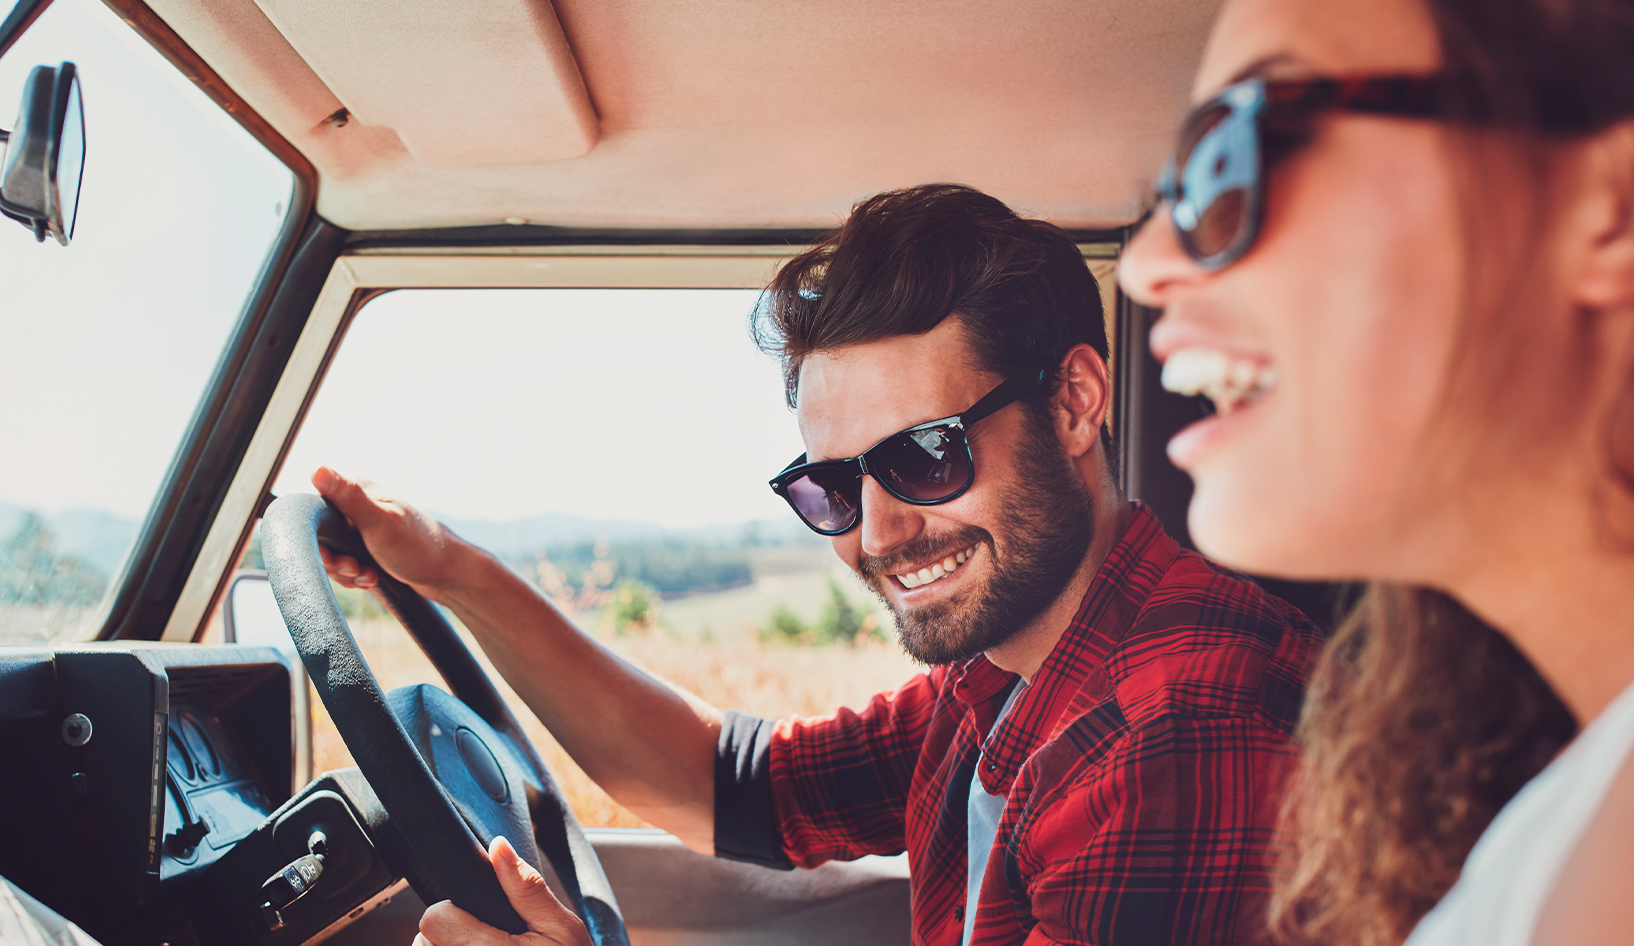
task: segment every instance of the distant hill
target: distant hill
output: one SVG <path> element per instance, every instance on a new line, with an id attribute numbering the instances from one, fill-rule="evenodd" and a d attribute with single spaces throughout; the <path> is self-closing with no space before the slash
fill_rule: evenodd
<path id="1" fill-rule="evenodd" d="M 109 577 L 116 573 L 138 532 L 139 522 L 101 511 L 84 509 L 69 509 L 43 518 L 57 551 L 77 556 Z M 14 535 L 23 523 L 27 508 L 0 501 L 0 545 Z"/>
<path id="2" fill-rule="evenodd" d="M 504 557 L 530 553 L 546 547 L 575 542 L 654 537 L 667 534 L 670 530 L 656 523 L 622 520 L 599 520 L 558 513 L 548 514 L 501 522 L 482 519 L 464 519 L 433 513 L 438 520 L 468 541 Z"/>
<path id="3" fill-rule="evenodd" d="M 765 520 L 675 530 L 652 522 L 587 518 L 567 514 L 553 513 L 502 522 L 441 516 L 437 518 L 464 538 L 510 561 L 529 557 L 544 550 L 602 541 L 627 547 L 634 543 L 645 545 L 648 539 L 660 544 L 748 546 L 819 545 L 822 541 L 803 527 L 792 515 L 785 520 Z M 56 552 L 75 555 L 109 577 L 117 573 L 141 523 L 96 510 L 72 509 L 43 517 Z M 23 522 L 27 507 L 0 501 L 0 545 L 15 534 Z"/>
<path id="4" fill-rule="evenodd" d="M 589 519 L 568 514 L 554 513 L 503 522 L 466 519 L 437 515 L 439 520 L 463 538 L 506 559 L 530 555 L 541 550 L 586 542 L 618 543 L 649 539 L 680 539 L 695 542 L 756 545 L 811 544 L 817 537 L 800 524 L 792 514 L 787 521 L 761 520 L 684 529 L 674 529 L 651 522 Z"/>

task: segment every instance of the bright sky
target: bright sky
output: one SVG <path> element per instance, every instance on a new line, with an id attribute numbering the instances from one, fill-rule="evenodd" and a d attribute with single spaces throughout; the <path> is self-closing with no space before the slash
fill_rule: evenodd
<path id="1" fill-rule="evenodd" d="M 376 480 L 425 508 L 460 518 L 510 519 L 550 512 L 686 527 L 793 515 L 765 482 L 803 449 L 775 364 L 750 344 L 745 323 L 756 293 L 741 290 L 438 290 L 395 292 L 376 299 L 359 313 L 317 397 L 273 491 L 310 490 L 306 477 L 320 464 Z"/>
<path id="2" fill-rule="evenodd" d="M 288 206 L 292 176 L 97 0 L 56 0 L 0 62 L 0 121 L 9 124 L 31 68 L 73 60 L 80 69 L 86 124 L 87 152 L 77 231 L 72 245 L 38 244 L 23 226 L 0 219 L 0 500 L 53 512 L 72 507 L 97 509 L 140 519 L 162 479 Z"/>

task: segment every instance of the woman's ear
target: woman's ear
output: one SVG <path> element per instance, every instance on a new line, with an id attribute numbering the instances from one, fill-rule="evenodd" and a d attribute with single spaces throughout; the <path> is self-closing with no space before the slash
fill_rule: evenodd
<path id="1" fill-rule="evenodd" d="M 1055 398 L 1057 432 L 1070 457 L 1079 457 L 1090 451 L 1099 440 L 1101 428 L 1106 421 L 1111 402 L 1110 374 L 1106 362 L 1092 346 L 1080 343 L 1068 351 L 1059 366 L 1064 381 Z"/>
<path id="2" fill-rule="evenodd" d="M 1564 223 L 1571 231 L 1566 244 L 1580 248 L 1580 262 L 1571 269 L 1571 296 L 1579 305 L 1593 309 L 1619 308 L 1634 305 L 1634 121 L 1625 121 L 1587 141 L 1572 170 L 1580 181 L 1569 191 L 1577 205 Z"/>

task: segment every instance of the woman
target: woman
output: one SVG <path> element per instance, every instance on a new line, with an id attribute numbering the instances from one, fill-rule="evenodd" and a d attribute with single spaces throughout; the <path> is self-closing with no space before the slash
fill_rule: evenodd
<path id="1" fill-rule="evenodd" d="M 1122 285 L 1137 301 L 1166 310 L 1150 339 L 1170 389 L 1210 394 L 1220 410 L 1173 439 L 1169 455 L 1196 480 L 1190 530 L 1203 551 L 1244 569 L 1299 578 L 1368 579 L 1374 584 L 1328 653 L 1307 710 L 1304 780 L 1288 810 L 1297 853 L 1272 907 L 1274 926 L 1292 939 L 1337 944 L 1626 943 L 1634 932 L 1634 420 L 1634 0 L 1227 0 L 1195 85 L 1200 106 L 1187 123 L 1160 205 L 1121 263 Z"/>

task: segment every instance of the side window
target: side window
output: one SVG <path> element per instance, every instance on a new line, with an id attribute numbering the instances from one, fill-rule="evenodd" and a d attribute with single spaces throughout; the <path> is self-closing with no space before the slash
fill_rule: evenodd
<path id="1" fill-rule="evenodd" d="M 9 125 L 29 74 L 36 66 L 75 62 L 82 88 L 87 154 L 72 245 L 40 244 L 26 228 L 0 217 L 0 645 L 93 634 L 142 523 L 227 340 L 287 215 L 294 175 L 97 0 L 55 0 L 0 60 L 0 122 Z"/>
<path id="2" fill-rule="evenodd" d="M 273 492 L 311 491 L 307 478 L 319 464 L 375 480 L 496 553 L 575 616 L 577 622 L 623 656 L 717 705 L 770 716 L 823 713 L 898 686 L 917 671 L 894 642 L 889 620 L 822 539 L 805 529 L 765 482 L 803 449 L 776 367 L 749 342 L 744 322 L 756 294 L 744 291 L 654 290 L 397 291 L 373 300 L 355 317 L 283 467 Z M 384 687 L 439 680 L 412 642 L 366 594 L 340 593 L 351 626 Z M 641 822 L 602 794 L 575 766 L 494 673 L 585 824 L 631 826 Z M 315 702 L 314 770 L 351 765 L 344 746 Z"/>

